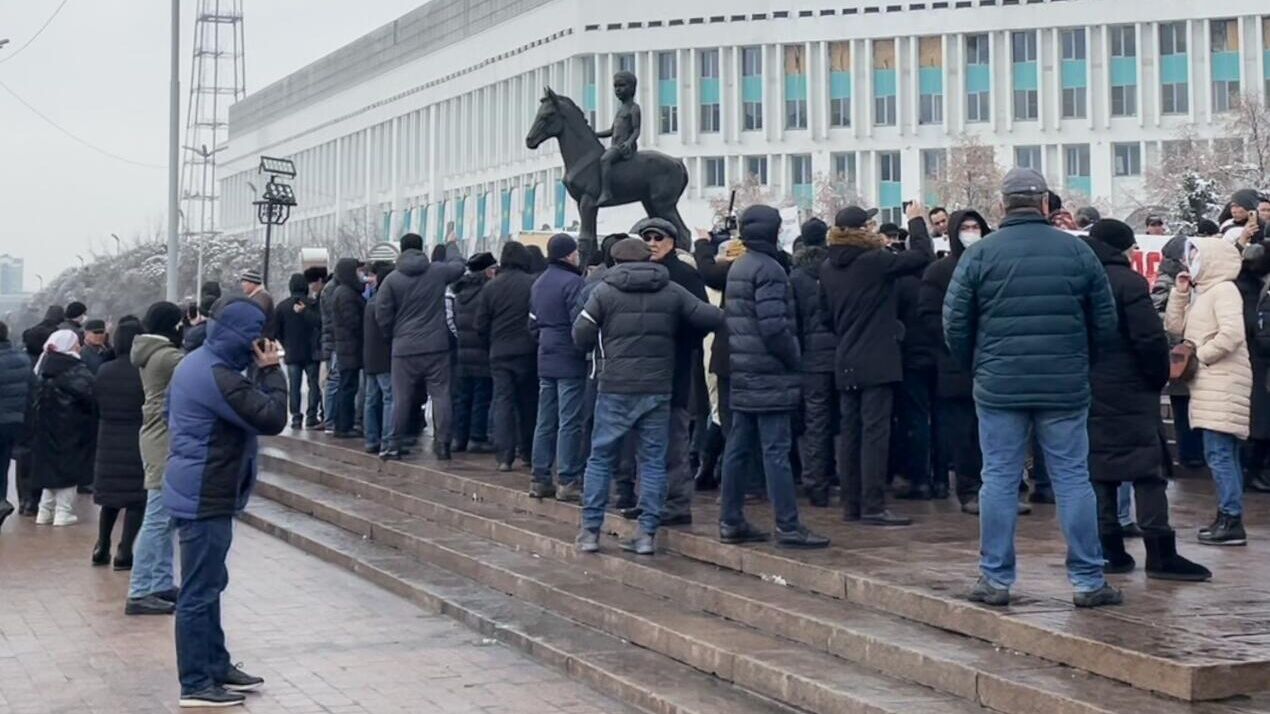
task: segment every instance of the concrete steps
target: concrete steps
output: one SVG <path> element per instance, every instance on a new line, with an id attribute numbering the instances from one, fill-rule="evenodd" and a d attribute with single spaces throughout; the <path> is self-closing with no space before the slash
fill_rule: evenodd
<path id="1" fill-rule="evenodd" d="M 745 574 L 746 567 L 711 567 L 675 551 L 641 559 L 618 552 L 614 541 L 605 539 L 605 553 L 597 557 L 575 554 L 572 543 L 578 517 L 576 507 L 549 501 L 539 503 L 507 485 L 459 474 L 464 464 L 447 464 L 448 474 L 412 464 L 383 464 L 345 448 L 287 442 L 285 450 L 266 448 L 260 494 L 487 583 L 509 594 L 543 594 L 546 584 L 504 574 L 490 575 L 491 551 L 471 552 L 473 562 L 454 563 L 455 555 L 420 546 L 441 527 L 560 564 L 582 567 L 588 578 L 606 583 L 585 596 L 610 607 L 626 605 L 622 594 L 642 590 L 640 602 L 664 602 L 663 608 L 647 613 L 632 606 L 617 620 L 579 620 L 726 678 L 727 661 L 746 661 L 747 648 L 736 649 L 732 641 L 686 644 L 665 634 L 666 628 L 713 627 L 713 621 L 737 623 L 742 631 L 719 630 L 730 637 L 759 636 L 771 639 L 737 640 L 795 649 L 811 663 L 834 670 L 855 667 L 854 677 L 869 673 L 926 688 L 928 695 L 944 695 L 939 712 L 970 704 L 1005 712 L 1069 712 L 1085 714 L 1136 711 L 1163 713 L 1248 711 L 1219 704 L 1196 706 L 1150 694 L 1123 684 L 878 610 L 846 606 L 840 601 L 796 587 L 782 576 L 768 573 L 765 580 Z M 802 683 L 808 674 L 766 662 L 766 680 L 747 669 L 737 682 L 764 682 L 761 694 L 816 711 L 861 711 L 859 702 L 836 702 L 832 683 L 799 684 L 792 693 L 771 683 L 771 677 Z M 562 599 L 557 593 L 536 601 L 576 619 L 581 613 L 558 606 Z M 688 608 L 696 619 L 681 620 L 671 616 Z M 718 547 L 752 555 L 751 549 L 723 546 L 709 538 Z M 1032 612 L 1046 612 L 1042 603 L 1031 604 Z M 500 475 L 506 483 L 524 479 Z"/>

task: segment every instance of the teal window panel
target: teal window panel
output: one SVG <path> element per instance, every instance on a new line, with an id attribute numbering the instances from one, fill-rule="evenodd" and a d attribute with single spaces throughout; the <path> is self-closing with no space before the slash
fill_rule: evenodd
<path id="1" fill-rule="evenodd" d="M 903 203 L 901 184 L 900 182 L 892 181 L 879 181 L 879 205 L 882 207 L 899 207 Z"/>
<path id="2" fill-rule="evenodd" d="M 1268 50 L 1263 53 L 1263 75 L 1270 79 L 1270 50 Z"/>
<path id="3" fill-rule="evenodd" d="M 932 190 L 928 190 L 924 193 L 923 200 L 927 206 L 937 206 L 941 203 L 939 195 Z"/>
<path id="4" fill-rule="evenodd" d="M 810 184 L 793 184 L 793 196 L 796 203 L 801 207 L 808 210 L 812 205 L 813 201 L 813 186 Z"/>
<path id="5" fill-rule="evenodd" d="M 535 228 L 535 222 L 534 217 L 535 205 L 536 187 L 529 187 L 524 192 L 524 198 L 522 204 L 522 230 L 527 231 L 533 231 Z"/>
<path id="6" fill-rule="evenodd" d="M 942 68 L 936 67 L 923 67 L 919 69 L 919 89 L 921 94 L 929 95 L 943 93 L 943 73 Z"/>
<path id="7" fill-rule="evenodd" d="M 660 80 L 658 85 L 659 106 L 678 106 L 678 85 L 677 80 L 672 79 L 670 80 Z"/>
<path id="8" fill-rule="evenodd" d="M 1038 82 L 1037 63 L 1033 61 L 1027 62 L 1017 62 L 1012 64 L 1012 85 L 1014 90 L 1039 90 Z"/>
<path id="9" fill-rule="evenodd" d="M 991 91 L 990 70 L 988 65 L 980 64 L 972 64 L 966 66 L 966 91 L 972 93 L 987 92 Z"/>
<path id="10" fill-rule="evenodd" d="M 391 233 L 392 211 L 387 211 L 383 213 L 383 232 L 381 240 L 384 241 L 391 241 Z"/>
<path id="11" fill-rule="evenodd" d="M 501 202 L 501 219 L 500 234 L 499 238 L 510 235 L 511 217 L 511 195 L 510 191 L 503 191 L 500 198 Z"/>
<path id="12" fill-rule="evenodd" d="M 1160 78 L 1162 84 L 1188 84 L 1188 57 L 1186 53 L 1177 54 L 1165 55 L 1160 58 Z"/>
<path id="13" fill-rule="evenodd" d="M 428 219 L 428 206 L 420 206 L 418 209 L 418 215 L 416 219 L 417 223 L 413 231 L 421 236 L 425 233 Z"/>
<path id="14" fill-rule="evenodd" d="M 758 102 L 762 101 L 762 76 L 747 76 L 742 78 L 742 100 L 745 102 Z"/>
<path id="15" fill-rule="evenodd" d="M 446 231 L 446 225 L 445 227 L 446 217 L 445 204 L 442 202 L 437 204 L 438 206 L 438 218 L 436 226 L 436 234 L 437 242 L 440 243 L 444 242 Z"/>
<path id="16" fill-rule="evenodd" d="M 1067 176 L 1065 182 L 1066 186 L 1069 191 L 1076 191 L 1088 196 L 1092 196 L 1091 183 L 1091 178 L 1087 176 Z"/>
<path id="17" fill-rule="evenodd" d="M 802 100 L 807 98 L 807 83 L 805 75 L 791 75 L 785 76 L 785 100 Z"/>
<path id="18" fill-rule="evenodd" d="M 849 72 L 836 71 L 830 73 L 830 99 L 847 99 L 851 98 L 852 92 L 852 78 Z M 1268 54 L 1267 62 L 1270 63 L 1270 54 Z"/>
<path id="19" fill-rule="evenodd" d="M 1134 86 L 1137 82 L 1137 69 L 1136 58 L 1130 57 L 1112 57 L 1110 67 L 1110 78 L 1112 86 Z"/>
<path id="20" fill-rule="evenodd" d="M 1229 52 L 1217 52 L 1211 54 L 1212 79 L 1218 81 L 1240 81 L 1240 56 L 1238 52 L 1231 51 Z"/>
<path id="21" fill-rule="evenodd" d="M 414 216 L 414 208 L 406 208 L 403 213 L 402 229 L 403 233 L 411 232 L 413 228 L 411 222 Z"/>
<path id="22" fill-rule="evenodd" d="M 720 85 L 718 79 L 702 79 L 700 82 L 700 99 L 702 104 L 716 104 L 720 102 Z"/>
<path id="23" fill-rule="evenodd" d="M 597 106 L 597 86 L 593 84 L 584 85 L 583 92 L 583 108 L 587 111 L 594 111 Z"/>
<path id="24" fill-rule="evenodd" d="M 883 70 L 874 70 L 873 75 L 873 88 L 875 97 L 884 97 L 895 96 L 897 88 L 896 83 L 896 72 L 892 69 L 885 69 Z"/>
<path id="25" fill-rule="evenodd" d="M 557 229 L 563 229 L 565 225 L 565 214 L 567 195 L 566 187 L 562 182 L 557 184 L 556 188 L 555 207 L 555 219 L 554 224 Z"/>
<path id="26" fill-rule="evenodd" d="M 1063 88 L 1084 88 L 1087 84 L 1086 76 L 1087 66 L 1086 60 L 1063 60 L 1061 64 L 1061 79 Z"/>
<path id="27" fill-rule="evenodd" d="M 478 197 L 477 204 L 477 226 L 476 233 L 478 238 L 484 238 L 486 230 L 486 218 L 488 198 L 488 194 L 483 194 Z"/>
<path id="28" fill-rule="evenodd" d="M 464 227 L 465 229 L 466 201 L 466 197 L 462 197 L 456 202 L 455 235 L 460 238 L 465 237 Z"/>

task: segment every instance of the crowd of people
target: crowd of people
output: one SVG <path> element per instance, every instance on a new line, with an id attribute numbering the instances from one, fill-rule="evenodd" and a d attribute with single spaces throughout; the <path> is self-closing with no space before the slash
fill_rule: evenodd
<path id="1" fill-rule="evenodd" d="M 245 272 L 235 297 L 209 282 L 195 304 L 154 303 L 141 318 L 90 319 L 83 303 L 55 306 L 13 346 L 0 322 L 0 494 L 7 494 L 8 460 L 17 458 L 17 512 L 41 525 L 75 525 L 76 491 L 90 492 L 101 513 L 91 563 L 131 572 L 126 614 L 174 614 L 183 705 L 232 705 L 263 682 L 230 664 L 218 615 L 234 515 L 245 506 L 255 476 L 257 436 L 307 428 L 360 444 L 387 461 L 418 451 L 430 429 L 431 458 L 448 462 L 455 453 L 490 454 L 500 473 L 527 467 L 530 497 L 581 503 L 578 551 L 598 552 L 608 508 L 639 525 L 621 549 L 652 556 L 659 529 L 693 523 L 693 492 L 719 490 L 721 541 L 809 549 L 830 545 L 800 518 L 800 497 L 811 508 L 828 508 L 836 492 L 845 521 L 880 527 L 908 527 L 912 518 L 890 511 L 886 499 L 957 499 L 962 512 L 980 518 L 981 574 L 968 597 L 991 606 L 1007 605 L 1016 575 L 1016 521 L 1039 503 L 1057 503 L 1074 603 L 1081 608 L 1119 604 L 1123 596 L 1104 576 L 1136 568 L 1124 539 L 1142 538 L 1149 578 L 1208 581 L 1211 572 L 1179 554 L 1165 489 L 1175 466 L 1209 468 L 1216 487 L 1216 516 L 1197 536 L 1204 545 L 1244 545 L 1243 490 L 1270 491 L 1269 299 L 1270 196 L 1238 191 L 1222 215 L 1168 241 L 1155 285 L 1131 268 L 1135 229 L 1088 207 L 1067 211 L 1036 170 L 1013 169 L 1000 186 L 1005 218 L 994 228 L 982 210 L 905 207 L 906 225 L 876 224 L 876 211 L 854 206 L 804 223 L 790 253 L 780 247 L 780 211 L 752 205 L 736 221 L 681 251 L 673 224 L 651 217 L 592 246 L 555 234 L 542 250 L 516 242 L 465 258 L 452 243 L 427 252 L 419 234 L 291 277 L 288 297 L 275 304 L 257 272 Z M 750 523 L 744 505 L 769 500 L 775 533 Z M 1177 447 L 1171 454 L 1160 417 L 1162 396 L 1171 402 Z M 179 532 L 181 581 L 175 583 L 173 538 Z M 1163 220 L 1148 218 L 1145 233 L 1164 234 Z M 0 523 L 15 509 L 2 501 Z"/>

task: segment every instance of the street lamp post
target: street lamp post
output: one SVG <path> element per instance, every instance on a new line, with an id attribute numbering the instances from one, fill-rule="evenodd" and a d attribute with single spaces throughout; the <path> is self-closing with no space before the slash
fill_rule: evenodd
<path id="1" fill-rule="evenodd" d="M 40 274 L 35 272 L 35 276 L 39 282 L 39 291 L 43 293 L 44 287 L 44 282 L 45 284 L 44 277 Z"/>
<path id="2" fill-rule="evenodd" d="M 258 172 L 270 176 L 259 199 L 252 203 L 256 206 L 259 223 L 266 225 L 264 260 L 262 275 L 264 289 L 268 290 L 271 246 L 271 233 L 273 225 L 284 225 L 289 218 L 291 209 L 297 204 L 291 185 L 278 180 L 282 178 L 294 179 L 296 174 L 293 162 L 289 160 L 262 156 Z"/>
<path id="3" fill-rule="evenodd" d="M 121 240 L 119 236 L 115 233 L 111 233 L 110 235 L 116 243 L 117 255 L 121 255 Z"/>

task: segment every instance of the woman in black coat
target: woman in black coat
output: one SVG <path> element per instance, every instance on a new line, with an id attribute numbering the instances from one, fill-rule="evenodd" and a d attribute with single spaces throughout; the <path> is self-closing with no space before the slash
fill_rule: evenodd
<path id="1" fill-rule="evenodd" d="M 147 496 L 144 486 L 144 471 L 139 446 L 139 434 L 143 422 L 142 409 L 145 397 L 139 370 L 132 364 L 130 356 L 133 340 L 142 330 L 137 318 L 127 317 L 120 321 L 113 338 L 119 356 L 99 368 L 94 389 L 98 415 L 98 435 L 95 461 L 94 502 L 100 507 L 98 540 L 92 554 L 92 565 L 104 565 L 111 561 L 111 535 L 120 511 L 125 510 L 123 529 L 114 561 L 114 570 L 130 570 L 132 563 L 132 547 L 143 520 Z"/>
<path id="2" fill-rule="evenodd" d="M 1121 482 L 1133 483 L 1137 520 L 1147 552 L 1147 577 L 1175 580 L 1203 581 L 1212 577 L 1208 569 L 1177 555 L 1175 536 L 1169 523 L 1166 483 L 1161 474 L 1164 453 L 1161 447 L 1160 395 L 1169 378 L 1169 344 L 1160 319 L 1152 304 L 1146 280 L 1132 268 L 1128 257 L 1136 242 L 1131 227 L 1115 219 L 1104 219 L 1090 229 L 1089 244 L 1105 268 L 1118 313 L 1118 335 L 1116 340 L 1097 346 L 1097 357 L 1092 361 L 1090 375 L 1092 399 L 1088 420 L 1089 442 L 1089 469 L 1097 499 L 1099 530 L 1108 574 L 1132 571 L 1136 561 L 1125 551 L 1123 534 L 1117 514 L 1117 492 Z"/>
<path id="3" fill-rule="evenodd" d="M 35 390 L 32 415 L 31 451 L 33 486 L 42 490 L 36 521 L 37 525 L 69 526 L 79 522 L 74 513 L 76 487 L 91 483 L 96 429 L 94 390 L 94 376 L 79 356 L 79 337 L 73 330 L 57 330 L 49 337 L 35 369 L 38 380 Z"/>

